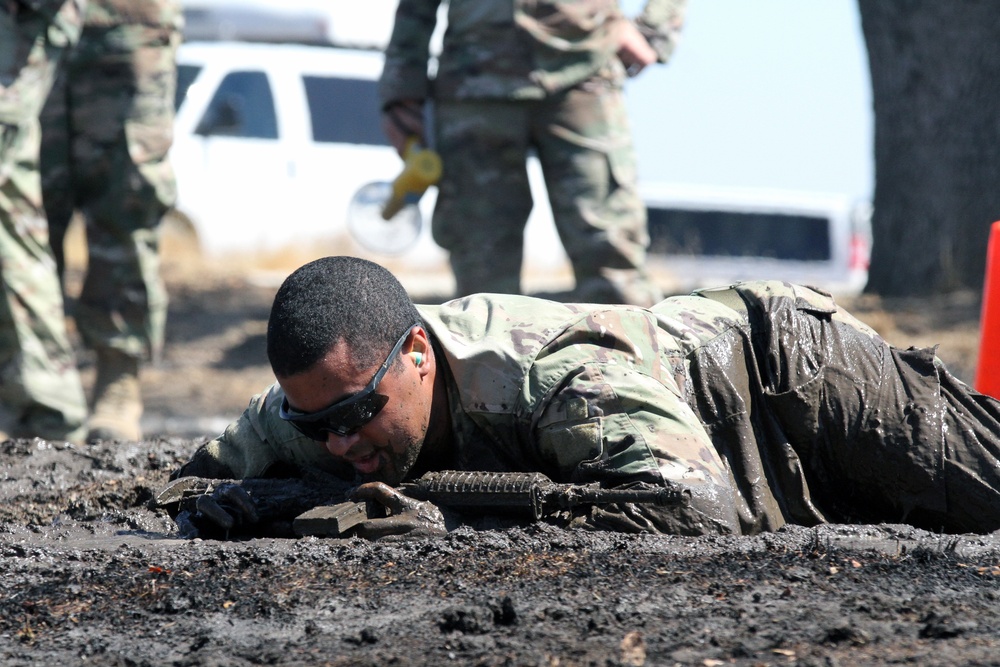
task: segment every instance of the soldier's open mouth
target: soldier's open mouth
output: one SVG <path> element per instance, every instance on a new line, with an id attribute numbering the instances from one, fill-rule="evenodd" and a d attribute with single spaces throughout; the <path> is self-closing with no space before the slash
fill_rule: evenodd
<path id="1" fill-rule="evenodd" d="M 352 459 L 350 462 L 357 472 L 363 475 L 369 475 L 377 471 L 381 464 L 379 453 L 374 450 L 371 454 L 357 459 Z"/>

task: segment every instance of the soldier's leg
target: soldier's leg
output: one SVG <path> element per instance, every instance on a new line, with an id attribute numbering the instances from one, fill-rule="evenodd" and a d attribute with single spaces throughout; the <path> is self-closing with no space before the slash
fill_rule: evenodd
<path id="1" fill-rule="evenodd" d="M 178 35 L 173 31 L 136 25 L 99 30 L 88 28 L 81 43 L 80 75 L 71 82 L 73 157 L 79 173 L 77 197 L 87 220 L 89 264 L 75 317 L 85 342 L 98 353 L 91 438 L 138 439 L 141 435 L 138 424 L 142 410 L 137 371 L 144 360 L 157 358 L 162 349 L 168 297 L 160 275 L 158 226 L 175 197 L 175 181 L 167 154 L 172 138 L 175 56 Z"/>
<path id="2" fill-rule="evenodd" d="M 436 147 L 442 158 L 443 170 L 432 225 L 434 240 L 450 253 L 450 261 L 456 280 L 456 291 L 458 296 L 479 292 L 519 293 L 524 229 L 533 204 L 526 172 L 527 131 L 525 104 L 491 101 L 487 102 L 443 102 L 436 105 Z"/>
<path id="3" fill-rule="evenodd" d="M 831 299 L 807 289 L 760 283 L 746 288 L 760 306 L 753 321 L 758 364 L 769 405 L 793 447 L 813 471 L 813 492 L 842 520 L 905 522 L 933 530 L 986 532 L 1000 528 L 1000 402 L 977 393 L 951 376 L 931 350 L 892 348 L 871 329 L 835 305 Z"/>
<path id="4" fill-rule="evenodd" d="M 53 79 L 56 62 L 70 36 L 52 30 L 47 19 L 22 7 L 16 14 L 0 10 L 0 269 L 3 279 L 3 295 L 0 299 L 0 408 L 4 422 L 0 427 L 19 435 L 59 439 L 76 439 L 86 411 L 81 385 L 65 325 L 62 297 L 42 212 L 38 162 L 40 139 L 38 116 Z M 67 21 L 78 16 L 72 3 L 60 15 Z"/>
<path id="5" fill-rule="evenodd" d="M 42 139 L 40 157 L 40 169 L 44 207 L 48 225 L 50 242 L 61 280 L 65 275 L 65 263 L 64 240 L 75 209 L 73 175 L 73 164 L 70 158 L 70 127 L 67 103 L 68 70 L 72 68 L 72 56 L 66 58 L 56 77 L 55 82 L 41 114 Z"/>
<path id="6" fill-rule="evenodd" d="M 621 90 L 605 81 L 590 81 L 543 102 L 532 120 L 534 138 L 537 145 L 556 226 L 575 271 L 577 285 L 574 300 L 597 302 L 619 302 L 650 306 L 662 299 L 661 291 L 648 279 L 645 268 L 646 250 L 648 243 L 646 208 L 638 193 L 635 158 L 625 104 Z"/>

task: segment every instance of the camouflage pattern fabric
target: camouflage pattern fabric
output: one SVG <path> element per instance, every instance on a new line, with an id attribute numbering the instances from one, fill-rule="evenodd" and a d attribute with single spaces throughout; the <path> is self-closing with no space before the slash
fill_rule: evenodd
<path id="1" fill-rule="evenodd" d="M 54 79 L 56 67 L 66 48 L 78 38 L 84 2 L 67 0 L 63 2 L 0 3 L 0 269 L 2 273 L 4 295 L 0 302 L 0 429 L 12 435 L 53 439 L 78 439 L 86 413 L 86 403 L 66 327 L 62 297 L 42 207 L 38 162 L 40 138 L 38 116 Z"/>
<path id="2" fill-rule="evenodd" d="M 574 270 L 577 286 L 575 300 L 594 302 L 622 302 L 651 306 L 662 297 L 647 279 L 644 267 L 648 242 L 646 209 L 637 191 L 637 175 L 630 130 L 621 90 L 603 81 L 595 81 L 534 102 L 460 101 L 437 103 L 436 145 L 444 166 L 432 223 L 433 237 L 449 253 L 459 295 L 482 292 L 519 293 L 525 226 L 533 204 L 525 164 L 530 151 L 535 151 L 542 165 L 555 225 Z"/>
<path id="3" fill-rule="evenodd" d="M 991 531 L 1000 527 L 1000 402 L 977 393 L 952 377 L 929 350 L 897 350 L 819 291 L 779 282 L 751 282 L 724 291 L 669 298 L 649 310 L 632 307 L 564 304 L 518 296 L 476 295 L 437 306 L 418 307 L 433 338 L 450 405 L 454 459 L 440 462 L 440 469 L 542 472 L 558 482 L 598 482 L 611 486 L 642 481 L 688 489 L 693 499 L 686 509 L 611 505 L 575 518 L 576 523 L 602 528 L 682 534 L 755 533 L 791 523 L 811 525 L 826 521 L 902 521 L 949 531 Z M 218 438 L 204 445 L 178 474 L 224 477 L 256 477 L 283 463 L 351 476 L 325 450 L 278 417 L 282 389 L 273 384 Z"/>
<path id="4" fill-rule="evenodd" d="M 88 347 L 114 349 L 137 358 L 156 359 L 162 349 L 168 299 L 159 271 L 158 226 L 177 196 L 174 176 L 167 154 L 172 141 L 176 76 L 175 54 L 180 41 L 181 7 L 177 0 L 93 0 L 86 11 L 84 29 L 79 44 L 69 53 L 42 114 L 43 139 L 41 161 L 44 200 L 57 259 L 61 260 L 63 239 L 74 211 L 81 211 L 86 222 L 89 260 L 86 278 L 73 316 Z"/>
<path id="5" fill-rule="evenodd" d="M 624 19 L 616 0 L 450 0 L 447 4 L 448 27 L 444 37 L 435 78 L 431 83 L 427 69 L 430 42 L 441 0 L 400 0 L 379 89 L 383 105 L 406 99 L 497 99 L 514 100 L 541 99 L 550 94 L 570 88 L 596 77 L 621 83 L 625 72 L 616 56 L 617 46 L 613 32 L 615 23 Z M 647 0 L 640 15 L 633 21 L 655 49 L 661 63 L 666 63 L 678 41 L 687 0 Z"/>
<path id="6" fill-rule="evenodd" d="M 535 151 L 541 161 L 556 226 L 573 267 L 577 285 L 573 299 L 650 306 L 662 296 L 643 271 L 648 240 L 645 208 L 636 191 L 637 171 L 621 86 L 626 74 L 617 54 L 616 24 L 625 20 L 615 0 L 453 0 L 448 3 L 448 26 L 433 83 L 427 76 L 428 44 L 436 23 L 439 0 L 401 0 L 379 87 L 383 105 L 414 99 L 435 101 L 435 147 L 441 155 L 444 167 L 432 223 L 434 240 L 449 252 L 459 296 L 479 292 L 519 293 L 524 227 L 533 204 L 523 166 L 529 150 Z M 686 3 L 682 0 L 649 0 L 635 23 L 665 63 L 677 42 Z"/>

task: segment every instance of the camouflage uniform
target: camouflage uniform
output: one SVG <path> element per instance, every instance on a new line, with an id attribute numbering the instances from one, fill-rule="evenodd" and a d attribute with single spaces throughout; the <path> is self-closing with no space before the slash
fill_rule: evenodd
<path id="1" fill-rule="evenodd" d="M 729 289 L 667 299 L 651 309 L 562 304 L 516 296 L 477 295 L 438 306 L 419 306 L 433 341 L 451 409 L 453 459 L 433 462 L 436 469 L 543 472 L 556 481 L 599 482 L 611 486 L 641 481 L 690 489 L 690 507 L 667 509 L 627 505 L 594 510 L 574 521 L 609 529 L 683 534 L 754 533 L 793 523 L 907 521 L 922 527 L 952 531 L 992 531 L 1000 526 L 1000 403 L 968 388 L 946 372 L 931 350 L 897 350 L 839 307 L 828 294 L 781 282 L 752 282 Z M 283 392 L 275 384 L 217 439 L 206 444 L 178 474 L 224 477 L 260 477 L 287 464 L 346 474 L 321 445 L 306 438 L 277 415 Z"/>
<path id="2" fill-rule="evenodd" d="M 163 342 L 168 298 L 159 271 L 158 226 L 175 199 L 175 180 L 167 155 L 172 139 L 174 94 L 176 83 L 175 57 L 181 34 L 182 15 L 179 0 L 93 0 L 88 6 L 80 43 L 69 54 L 42 115 L 43 137 L 41 160 L 44 199 L 56 255 L 61 267 L 63 239 L 74 210 L 81 210 L 86 221 L 89 256 L 88 270 L 74 316 L 85 343 L 96 351 L 96 374 L 87 439 L 137 440 L 142 437 L 140 420 L 143 408 L 138 373 L 143 360 L 158 358 Z"/>
<path id="3" fill-rule="evenodd" d="M 134 357 L 155 358 L 162 348 L 168 298 L 159 273 L 158 224 L 177 196 L 174 175 L 166 156 L 172 141 L 176 76 L 175 55 L 181 36 L 182 9 L 178 0 L 90 0 L 79 45 L 69 55 L 42 114 L 43 140 L 41 159 L 44 201 L 54 248 L 61 259 L 63 238 L 74 210 L 80 210 L 86 219 L 89 261 L 86 278 L 74 316 L 86 344 L 92 348 L 113 348 Z"/>
<path id="4" fill-rule="evenodd" d="M 624 19 L 614 0 L 451 0 L 448 5 L 448 26 L 434 82 L 427 77 L 428 43 L 435 26 L 439 0 L 401 0 L 379 88 L 383 106 L 409 99 L 435 99 L 435 146 L 444 164 L 432 226 L 434 239 L 449 252 L 459 294 L 520 291 L 523 233 L 532 205 L 525 164 L 529 151 L 535 151 L 541 163 L 556 226 L 578 281 L 574 298 L 581 301 L 624 302 L 651 305 L 659 298 L 659 291 L 646 277 L 644 267 L 648 239 L 645 207 L 637 191 L 637 170 L 623 94 L 624 69 L 616 54 L 615 24 Z M 660 62 L 666 62 L 677 40 L 686 0 L 649 0 L 635 23 L 657 52 Z"/>
<path id="5" fill-rule="evenodd" d="M 80 0 L 13 2 L 6 0 L 0 3 L 0 269 L 3 275 L 4 298 L 0 302 L 0 429 L 14 435 L 43 437 L 51 439 L 75 439 L 86 415 L 85 399 L 65 324 L 62 297 L 43 212 L 38 169 L 40 135 L 38 117 L 52 85 L 58 63 L 66 48 L 78 39 L 84 2 Z"/>

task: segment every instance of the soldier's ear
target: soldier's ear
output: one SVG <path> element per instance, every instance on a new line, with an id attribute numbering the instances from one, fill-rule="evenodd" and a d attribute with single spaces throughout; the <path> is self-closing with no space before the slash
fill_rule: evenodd
<path id="1" fill-rule="evenodd" d="M 430 351 L 430 344 L 427 331 L 420 327 L 416 327 L 411 336 L 409 343 L 409 349 L 404 353 L 412 358 L 416 367 L 422 367 L 427 363 Z"/>

